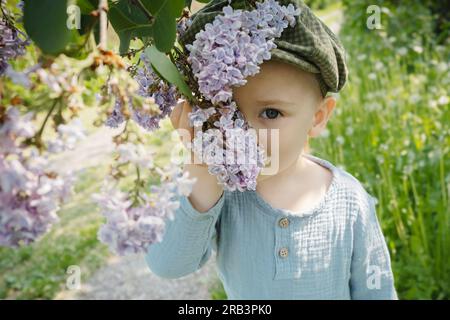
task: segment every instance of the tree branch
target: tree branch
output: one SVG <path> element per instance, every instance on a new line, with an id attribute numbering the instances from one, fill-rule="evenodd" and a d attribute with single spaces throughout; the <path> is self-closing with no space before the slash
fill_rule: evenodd
<path id="1" fill-rule="evenodd" d="M 108 21 L 107 17 L 108 7 L 108 1 L 106 0 L 100 0 L 99 3 L 98 9 L 100 18 L 100 41 L 98 46 L 100 50 L 106 51 L 107 49 L 107 27 Z"/>

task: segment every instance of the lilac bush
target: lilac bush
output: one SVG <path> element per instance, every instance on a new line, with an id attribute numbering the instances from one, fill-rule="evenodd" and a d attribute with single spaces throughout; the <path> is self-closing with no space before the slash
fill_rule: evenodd
<path id="1" fill-rule="evenodd" d="M 254 133 L 247 132 L 250 128 L 232 98 L 232 87 L 245 85 L 247 77 L 252 76 L 259 72 L 259 65 L 271 57 L 270 50 L 276 47 L 274 39 L 280 36 L 283 30 L 289 26 L 294 26 L 300 11 L 291 4 L 282 7 L 276 0 L 267 0 L 261 3 L 256 2 L 256 9 L 251 11 L 235 10 L 230 6 L 224 6 L 222 15 L 218 15 L 212 23 L 205 24 L 205 29 L 196 34 L 195 42 L 185 46 L 189 53 L 187 60 L 191 67 L 194 76 L 198 81 L 198 89 L 201 95 L 213 105 L 208 108 L 201 108 L 195 105 L 189 117 L 192 127 L 201 128 L 212 116 L 220 119 L 212 124 L 217 131 L 210 129 L 205 132 L 197 131 L 193 141 L 193 150 L 200 159 L 205 159 L 211 174 L 216 175 L 219 183 L 229 190 L 255 190 L 257 177 L 264 164 L 264 150 L 259 146 Z M 132 119 L 144 128 L 151 131 L 159 127 L 159 121 L 169 115 L 177 101 L 177 92 L 174 86 L 168 85 L 157 76 L 147 58 L 142 54 L 143 67 L 138 69 L 135 78 L 139 85 L 139 95 L 152 98 L 159 107 L 159 114 L 143 113 L 136 110 L 131 106 Z M 123 113 L 124 104 L 119 101 L 106 122 L 107 126 L 116 127 L 125 120 Z M 180 37 L 192 22 L 188 19 L 181 19 L 177 25 L 177 31 Z M 234 157 L 226 157 L 232 152 Z"/>
<path id="2" fill-rule="evenodd" d="M 142 53 L 138 64 L 127 68 L 121 57 L 107 50 L 104 42 L 81 59 L 61 53 L 51 59 L 41 59 L 36 65 L 25 72 L 15 73 L 8 67 L 8 61 L 24 54 L 27 43 L 24 34 L 13 26 L 12 20 L 3 15 L 0 21 L 0 76 L 7 75 L 16 83 L 28 86 L 45 87 L 49 103 L 55 103 L 49 111 L 41 129 L 37 132 L 31 122 L 33 116 L 30 112 L 22 117 L 15 107 L 0 109 L 0 246 L 17 246 L 31 243 L 47 231 L 58 219 L 57 213 L 60 204 L 70 196 L 74 179 L 72 175 L 62 176 L 46 170 L 48 163 L 45 152 L 61 152 L 72 149 L 77 141 L 86 137 L 78 120 L 68 123 L 63 118 L 62 108 L 67 108 L 74 114 L 88 105 L 86 97 L 97 89 L 89 80 L 102 84 L 101 93 L 95 102 L 97 106 L 108 108 L 108 114 L 105 124 L 110 127 L 117 127 L 130 119 L 146 130 L 151 132 L 159 128 L 160 121 L 170 115 L 181 94 L 174 85 L 161 78 L 147 57 Z M 184 79 L 189 79 L 196 101 L 189 119 L 196 132 L 191 144 L 194 152 L 207 163 L 209 172 L 217 177 L 219 183 L 227 190 L 256 190 L 256 179 L 265 161 L 264 150 L 258 144 L 255 132 L 249 125 L 233 100 L 232 87 L 246 84 L 246 78 L 259 72 L 259 65 L 271 57 L 270 51 L 276 47 L 274 40 L 289 26 L 294 26 L 299 10 L 292 5 L 282 6 L 275 0 L 265 0 L 250 11 L 235 10 L 230 6 L 223 7 L 223 13 L 196 35 L 195 41 L 181 55 L 178 47 L 171 51 L 172 61 Z M 94 195 L 107 222 L 99 229 L 98 238 L 118 254 L 144 252 L 150 244 L 162 240 L 166 219 L 173 219 L 181 196 L 189 196 L 195 181 L 174 164 L 162 169 L 155 166 L 152 153 L 138 143 L 129 141 L 129 134 L 124 131 L 113 139 L 117 146 L 116 164 L 110 174 L 115 180 L 131 175 L 122 169 L 132 167 L 137 176 L 133 189 L 126 193 L 110 180 L 106 181 L 101 193 Z M 52 119 L 57 137 L 51 140 L 40 138 L 47 119 Z M 185 15 L 177 22 L 177 33 L 180 38 L 193 22 Z M 146 188 L 143 180 L 155 173 L 159 175 L 161 183 Z"/>
<path id="3" fill-rule="evenodd" d="M 301 13 L 291 4 L 284 6 L 273 0 L 267 0 L 262 3 L 256 3 L 256 9 L 251 11 L 235 10 L 230 6 L 223 7 L 223 15 L 217 16 L 212 23 L 206 24 L 204 29 L 197 34 L 194 43 L 185 47 L 189 52 L 188 62 L 191 66 L 193 74 L 198 81 L 199 90 L 203 97 L 211 102 L 212 106 L 206 109 L 193 105 L 193 111 L 189 116 L 192 127 L 199 128 L 212 117 L 218 118 L 213 127 L 204 132 L 197 130 L 192 143 L 194 152 L 207 163 L 209 172 L 217 177 L 219 183 L 229 190 L 255 190 L 257 177 L 264 164 L 264 150 L 258 145 L 254 132 L 249 132 L 250 127 L 232 100 L 232 87 L 244 85 L 247 77 L 254 75 L 260 70 L 259 65 L 271 57 L 270 50 L 276 47 L 274 39 L 280 36 L 284 29 L 295 24 L 295 17 Z M 145 67 L 138 69 L 135 78 L 139 85 L 139 94 L 145 97 L 152 97 L 161 110 L 159 114 L 148 114 L 132 111 L 132 119 L 146 129 L 151 131 L 159 127 L 159 121 L 169 115 L 177 101 L 175 87 L 164 83 L 155 73 L 146 57 L 141 55 Z M 123 104 L 118 103 L 107 121 L 107 125 L 115 127 L 124 121 Z M 181 19 L 177 26 L 178 35 L 182 35 L 192 22 L 187 19 Z"/>

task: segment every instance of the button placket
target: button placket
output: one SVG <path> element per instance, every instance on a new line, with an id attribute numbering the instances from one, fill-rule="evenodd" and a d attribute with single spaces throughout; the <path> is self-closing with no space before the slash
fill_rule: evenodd
<path id="1" fill-rule="evenodd" d="M 286 279 L 291 277 L 290 263 L 292 263 L 290 256 L 291 236 L 291 228 L 293 221 L 289 218 L 291 217 L 281 216 L 277 218 L 275 226 L 275 237 L 276 235 L 275 244 L 275 269 L 275 279 Z"/>

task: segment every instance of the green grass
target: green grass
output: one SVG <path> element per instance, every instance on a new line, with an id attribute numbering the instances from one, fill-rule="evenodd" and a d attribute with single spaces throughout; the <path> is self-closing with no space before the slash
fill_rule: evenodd
<path id="1" fill-rule="evenodd" d="M 386 23 L 383 31 L 368 31 L 357 13 L 364 9 L 364 1 L 350 2 L 346 9 L 347 15 L 341 33 L 341 38 L 349 55 L 348 59 L 350 75 L 349 82 L 339 97 L 338 104 L 328 125 L 328 137 L 312 140 L 313 152 L 342 166 L 362 182 L 368 191 L 379 200 L 377 211 L 390 250 L 399 298 L 410 299 L 450 299 L 450 223 L 450 211 L 448 205 L 450 178 L 450 130 L 446 124 L 450 123 L 450 114 L 448 88 L 450 82 L 448 58 L 450 54 L 449 46 L 434 44 L 427 18 L 418 17 L 418 22 L 423 24 L 409 30 L 405 27 L 391 26 Z M 407 18 L 420 8 L 399 8 L 391 8 L 391 24 L 407 23 Z M 427 34 L 426 41 L 415 30 L 422 30 Z"/>
<path id="2" fill-rule="evenodd" d="M 335 2 L 326 7 L 327 8 L 317 10 L 313 10 L 316 15 L 320 18 L 324 17 L 337 11 L 339 11 L 343 9 L 342 2 L 340 1 L 335 1 Z M 323 21 L 327 24 L 330 22 L 328 21 Z"/>
<path id="3" fill-rule="evenodd" d="M 214 300 L 227 300 L 227 296 L 222 283 L 220 280 L 221 279 L 216 279 L 215 283 L 210 287 L 211 299 Z"/>

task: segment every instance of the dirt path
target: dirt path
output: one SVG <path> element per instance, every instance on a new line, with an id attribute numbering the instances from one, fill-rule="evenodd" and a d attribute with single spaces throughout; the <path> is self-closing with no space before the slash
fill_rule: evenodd
<path id="1" fill-rule="evenodd" d="M 215 257 L 211 256 L 210 260 L 201 269 L 194 273 L 179 279 L 166 279 L 160 278 L 151 272 L 146 263 L 143 255 L 135 255 L 121 258 L 114 257 L 108 261 L 107 265 L 97 271 L 87 282 L 82 284 L 80 289 L 71 291 L 67 290 L 59 293 L 56 299 L 81 300 L 97 300 L 101 299 L 122 300 L 148 300 L 156 300 L 189 299 L 194 300 L 203 299 L 207 300 L 210 299 L 209 289 L 215 282 L 217 278 L 215 267 Z"/>

